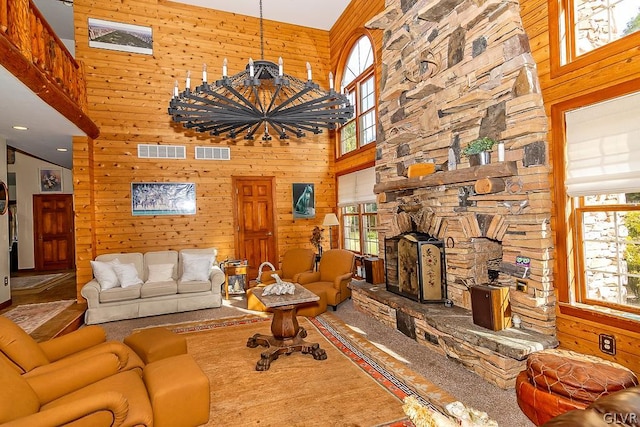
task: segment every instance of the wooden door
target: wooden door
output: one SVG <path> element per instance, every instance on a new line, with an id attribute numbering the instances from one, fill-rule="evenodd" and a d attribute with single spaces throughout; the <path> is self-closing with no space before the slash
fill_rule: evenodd
<path id="1" fill-rule="evenodd" d="M 33 196 L 34 245 L 35 261 L 35 267 L 36 271 L 51 270 L 73 269 L 75 264 L 74 260 L 73 205 L 73 196 L 69 194 L 60 194 L 50 195 L 42 194 Z"/>
<path id="2" fill-rule="evenodd" d="M 262 262 L 269 261 L 277 268 L 276 239 L 274 197 L 275 182 L 273 177 L 233 177 L 234 198 L 234 223 L 236 231 L 236 258 L 241 259 L 246 259 L 249 265 L 247 279 L 252 280 L 256 278 L 259 266 Z"/>

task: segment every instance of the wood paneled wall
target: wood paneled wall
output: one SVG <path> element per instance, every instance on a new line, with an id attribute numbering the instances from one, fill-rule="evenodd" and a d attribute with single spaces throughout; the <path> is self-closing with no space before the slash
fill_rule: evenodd
<path id="1" fill-rule="evenodd" d="M 550 43 L 550 33 L 556 24 L 550 14 L 548 0 L 520 0 L 523 23 L 529 38 L 533 56 L 537 64 L 542 92 L 549 123 L 550 157 L 553 162 L 553 152 L 561 142 L 553 139 L 553 128 L 558 125 L 551 120 L 551 107 L 559 103 L 625 82 L 629 82 L 640 77 L 640 50 L 635 46 L 613 55 L 597 55 L 591 63 L 560 75 L 552 73 L 551 54 L 557 51 Z M 558 311 L 557 326 L 557 334 L 561 347 L 614 360 L 632 369 L 637 373 L 640 372 L 640 352 L 636 343 L 640 337 L 637 331 L 637 322 L 627 322 L 617 325 L 615 321 L 604 322 L 579 309 Z M 552 229 L 556 231 L 557 260 L 567 259 L 570 243 L 565 242 L 567 229 L 564 225 L 564 218 L 557 215 L 553 218 Z M 601 333 L 615 335 L 618 345 L 617 356 L 610 357 L 600 352 L 598 340 Z M 555 282 L 559 294 L 567 295 L 570 274 L 566 274 L 566 269 L 555 268 Z M 551 180 L 552 186 L 562 183 L 555 180 L 552 172 Z M 629 327 L 629 323 L 636 323 L 635 327 Z M 558 200 L 553 201 L 558 205 Z"/>
<path id="2" fill-rule="evenodd" d="M 284 145 L 276 138 L 268 144 L 240 139 L 234 142 L 185 131 L 172 123 L 167 111 L 175 80 L 184 88 L 187 70 L 191 70 L 192 85 L 200 85 L 202 65 L 206 62 L 210 81 L 220 76 L 223 59 L 228 58 L 229 74 L 235 74 L 245 67 L 249 57 L 260 59 L 259 19 L 161 0 L 133 0 L 121 1 L 76 0 L 74 4 L 76 56 L 85 62 L 89 111 L 90 117 L 100 126 L 100 137 L 94 140 L 74 139 L 74 166 L 78 286 L 91 279 L 89 260 L 102 253 L 178 249 L 190 247 L 217 247 L 220 259 L 235 256 L 231 176 L 274 176 L 276 184 L 277 231 L 280 254 L 290 247 L 311 247 L 309 240 L 313 226 L 321 224 L 324 214 L 335 209 L 334 148 L 333 139 L 327 131 L 317 136 L 309 135 L 300 141 L 292 139 Z M 331 61 L 329 32 L 264 20 L 264 58 L 275 62 L 282 55 L 286 73 L 305 79 L 307 60 L 312 64 L 314 80 L 327 89 Z M 131 182 L 195 182 L 197 195 L 197 214 L 190 216 L 131 216 Z M 88 17 L 151 27 L 153 32 L 153 55 L 136 54 L 88 47 Z M 292 185 L 295 181 L 315 183 L 316 218 L 312 220 L 292 220 Z M 136 146 L 140 143 L 186 145 L 187 158 L 183 160 L 138 159 Z M 194 160 L 195 146 L 230 146 L 231 161 Z"/>

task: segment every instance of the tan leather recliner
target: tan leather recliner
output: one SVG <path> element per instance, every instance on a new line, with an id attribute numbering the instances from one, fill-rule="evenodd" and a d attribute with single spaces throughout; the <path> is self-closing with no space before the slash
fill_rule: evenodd
<path id="1" fill-rule="evenodd" d="M 258 278 L 260 282 L 257 287 L 263 287 L 276 282 L 272 275 L 277 274 L 283 281 L 288 282 L 297 283 L 300 275 L 305 272 L 312 272 L 314 267 L 315 257 L 314 251 L 310 249 L 298 248 L 287 250 L 282 258 L 281 268 L 277 270 L 262 271 Z M 253 288 L 247 289 L 247 307 L 249 310 L 262 311 L 270 311 L 253 294 Z M 312 311 L 306 314 L 304 310 L 299 315 L 309 315 L 314 316 L 326 311 L 326 301 L 321 301 L 316 304 L 308 304 L 313 307 Z"/>
<path id="2" fill-rule="evenodd" d="M 118 361 L 115 355 L 106 353 L 85 360 L 75 367 L 68 367 L 29 377 L 22 376 L 4 360 L 0 360 L 0 426 L 51 427 L 71 424 L 76 427 L 127 426 L 171 427 L 176 426 L 193 427 L 206 423 L 209 418 L 210 394 L 209 381 L 190 355 L 185 354 L 168 358 L 145 365 L 142 378 L 136 370 L 118 371 Z"/>
<path id="3" fill-rule="evenodd" d="M 137 354 L 121 342 L 113 341 L 107 342 L 104 329 L 98 326 L 88 326 L 70 333 L 41 343 L 37 342 L 19 326 L 5 317 L 0 316 L 0 359 L 3 359 L 20 374 L 28 376 L 38 375 L 68 366 L 75 366 L 85 360 L 106 353 L 115 355 L 118 361 L 119 371 L 136 370 L 141 374 L 144 363 Z"/>
<path id="4" fill-rule="evenodd" d="M 315 254 L 313 250 L 301 248 L 294 248 L 285 252 L 283 256 L 280 269 L 273 271 L 263 271 L 259 278 L 260 283 L 266 285 L 276 282 L 272 274 L 276 274 L 284 281 L 297 283 L 298 277 L 302 272 L 312 272 L 314 268 Z"/>
<path id="5" fill-rule="evenodd" d="M 327 304 L 332 306 L 335 312 L 337 305 L 351 296 L 351 292 L 348 285 L 352 278 L 355 260 L 355 254 L 349 250 L 339 249 L 332 249 L 324 252 L 322 256 L 318 267 L 318 271 L 303 273 L 298 276 L 298 283 L 317 294 L 322 291 L 326 292 L 327 300 Z"/>

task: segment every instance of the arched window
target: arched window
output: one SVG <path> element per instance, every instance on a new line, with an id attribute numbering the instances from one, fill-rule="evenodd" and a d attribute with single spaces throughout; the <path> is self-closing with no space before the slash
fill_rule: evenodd
<path id="1" fill-rule="evenodd" d="M 355 113 L 352 119 L 340 128 L 340 146 L 339 155 L 341 156 L 376 141 L 375 81 L 372 44 L 367 36 L 362 36 L 355 44 L 348 57 L 343 74 L 342 87 L 343 93 L 348 92 L 349 100 L 355 108 Z"/>

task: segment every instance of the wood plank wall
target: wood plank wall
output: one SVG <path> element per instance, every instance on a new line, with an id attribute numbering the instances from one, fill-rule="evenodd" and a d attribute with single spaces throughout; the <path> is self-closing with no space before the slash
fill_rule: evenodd
<path id="1" fill-rule="evenodd" d="M 583 66 L 563 75 L 553 76 L 551 68 L 551 52 L 556 51 L 550 44 L 549 30 L 552 25 L 549 7 L 550 2 L 546 0 L 520 0 L 523 23 L 529 37 L 533 56 L 536 61 L 546 110 L 549 120 L 550 155 L 554 154 L 554 146 L 559 143 L 553 139 L 553 125 L 550 112 L 553 105 L 625 82 L 629 82 L 640 77 L 640 50 L 635 46 L 614 55 L 597 57 L 593 63 Z M 637 345 L 640 335 L 637 331 L 637 321 L 635 329 L 613 323 L 607 324 L 580 314 L 580 310 L 574 310 L 575 315 L 558 312 L 557 323 L 557 334 L 561 347 L 609 359 L 625 365 L 636 372 L 640 372 L 640 351 Z M 615 335 L 617 342 L 617 355 L 612 357 L 603 354 L 599 349 L 599 337 L 601 333 Z M 565 238 L 566 229 L 562 224 L 565 219 L 554 216 L 552 226 L 553 231 L 560 231 L 556 238 L 557 248 L 570 247 L 560 240 Z M 559 275 L 557 267 L 555 282 L 559 293 L 566 293 L 569 286 L 567 274 Z M 567 259 L 571 254 L 558 252 L 555 259 Z M 552 186 L 557 184 L 551 175 Z"/>
<path id="2" fill-rule="evenodd" d="M 175 80 L 184 88 L 187 69 L 192 71 L 192 85 L 200 85 L 202 64 L 207 62 L 209 81 L 220 76 L 223 58 L 228 58 L 229 74 L 235 74 L 245 67 L 249 57 L 260 59 L 259 19 L 255 18 L 190 6 L 163 0 L 75 0 L 74 5 L 76 56 L 86 63 L 87 91 L 90 117 L 100 126 L 100 137 L 92 141 L 82 137 L 74 139 L 74 161 L 77 267 L 79 288 L 91 278 L 89 261 L 101 253 L 162 250 L 195 247 L 217 247 L 220 260 L 235 256 L 231 186 L 232 176 L 274 176 L 276 183 L 277 229 L 280 255 L 289 247 L 312 247 L 309 241 L 313 227 L 321 224 L 324 214 L 335 208 L 334 149 L 333 140 L 327 132 L 282 144 L 277 138 L 265 146 L 260 140 L 232 142 L 184 131 L 172 124 L 167 111 Z M 306 75 L 306 61 L 312 64 L 314 81 L 327 88 L 331 61 L 329 32 L 264 20 L 264 58 L 277 62 L 278 56 L 283 56 L 285 72 L 303 79 Z M 192 216 L 131 216 L 131 182 L 195 182 L 197 195 L 197 214 Z M 153 32 L 153 56 L 88 47 L 88 17 L 151 27 Z M 292 215 L 292 187 L 293 182 L 311 182 L 315 184 L 317 214 L 315 219 L 294 221 Z M 186 145 L 187 158 L 183 160 L 138 159 L 136 150 L 139 143 Z M 231 161 L 194 160 L 195 145 L 230 146 Z"/>

